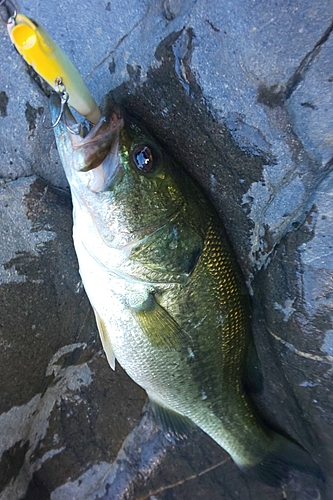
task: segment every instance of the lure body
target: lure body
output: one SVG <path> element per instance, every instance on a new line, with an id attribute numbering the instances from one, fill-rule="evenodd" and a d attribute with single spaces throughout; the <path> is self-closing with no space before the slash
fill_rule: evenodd
<path id="1" fill-rule="evenodd" d="M 100 111 L 78 71 L 66 55 L 54 41 L 42 26 L 35 21 L 22 14 L 16 14 L 15 18 L 10 18 L 7 25 L 9 35 L 13 44 L 28 64 L 32 66 L 35 70 L 55 91 L 59 91 L 59 78 L 64 85 L 69 96 L 68 102 L 76 111 L 84 116 L 92 123 L 97 123 L 100 117 Z"/>

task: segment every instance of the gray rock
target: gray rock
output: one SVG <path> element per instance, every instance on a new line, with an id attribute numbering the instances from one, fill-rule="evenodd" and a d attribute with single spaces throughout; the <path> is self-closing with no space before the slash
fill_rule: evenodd
<path id="1" fill-rule="evenodd" d="M 293 128 L 307 150 L 318 162 L 318 164 L 329 164 L 333 156 L 332 123 L 331 111 L 333 84 L 331 56 L 332 52 L 332 37 L 330 36 L 322 45 L 320 50 L 314 59 L 307 71 L 302 82 L 293 93 L 288 102 L 288 108 L 290 111 Z"/>
<path id="2" fill-rule="evenodd" d="M 175 0 L 128 2 L 89 2 L 59 1 L 56 7 L 48 0 L 41 7 L 22 0 L 20 10 L 39 21 L 74 61 L 94 96 L 107 112 L 116 101 L 142 120 L 171 155 L 199 181 L 216 206 L 238 256 L 253 297 L 253 328 L 266 386 L 256 402 L 267 419 L 305 446 L 325 471 L 328 485 L 326 489 L 314 478 L 296 473 L 283 491 L 244 478 L 222 450 L 198 430 L 180 446 L 170 445 L 156 427 L 148 408 L 139 422 L 145 396 L 118 367 L 114 374 L 105 361 L 88 301 L 81 286 L 71 239 L 71 204 L 51 130 L 47 98 L 28 74 L 27 67 L 11 45 L 4 24 L 0 24 L 2 50 L 0 80 L 0 346 L 0 499 L 81 499 L 207 498 L 332 499 L 332 405 L 331 388 L 333 355 L 332 248 L 332 135 L 333 123 L 332 2 L 289 2 L 232 1 Z"/>
<path id="3" fill-rule="evenodd" d="M 80 281 L 75 254 L 71 242 L 71 201 L 53 192 L 44 181 L 32 176 L 5 183 L 0 192 L 2 222 L 1 227 L 2 256 L 0 298 L 0 363 L 1 369 L 0 390 L 1 394 L 0 407 L 0 499 L 49 498 L 49 492 L 61 485 L 68 476 L 82 474 L 91 461 L 113 461 L 123 440 L 138 420 L 145 397 L 120 369 L 116 375 L 108 367 L 98 339 L 93 315 Z M 126 396 L 121 411 L 117 403 L 125 392 Z"/>

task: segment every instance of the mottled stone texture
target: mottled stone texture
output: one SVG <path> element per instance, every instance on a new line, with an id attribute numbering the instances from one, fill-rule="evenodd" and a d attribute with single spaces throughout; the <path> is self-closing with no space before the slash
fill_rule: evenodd
<path id="1" fill-rule="evenodd" d="M 48 101 L 9 42 L 5 25 L 0 23 L 1 56 L 0 69 L 0 500 L 191 499 L 223 499 L 312 500 L 333 498 L 332 366 L 333 360 L 333 207 L 333 111 L 332 2 L 235 0 L 186 0 L 77 2 L 73 0 L 36 2 L 20 1 L 20 10 L 39 21 L 68 54 L 107 113 L 116 101 L 141 120 L 173 157 L 199 180 L 219 212 L 240 261 L 253 297 L 253 329 L 264 376 L 264 391 L 256 400 L 267 420 L 295 438 L 309 450 L 327 475 L 327 488 L 314 478 L 295 473 L 284 489 L 265 486 L 242 476 L 227 455 L 198 429 L 181 445 L 173 447 L 156 427 L 143 392 L 132 383 L 118 365 L 114 373 L 106 364 L 91 310 L 81 284 L 71 240 L 71 206 L 66 183 L 49 126 Z"/>

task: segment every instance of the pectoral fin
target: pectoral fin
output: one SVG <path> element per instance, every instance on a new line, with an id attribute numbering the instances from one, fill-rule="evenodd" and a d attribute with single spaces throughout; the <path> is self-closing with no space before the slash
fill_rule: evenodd
<path id="1" fill-rule="evenodd" d="M 105 324 L 95 309 L 94 310 L 95 316 L 98 329 L 103 348 L 105 352 L 108 362 L 113 370 L 115 370 L 115 357 L 109 337 L 107 333 L 106 327 Z"/>
<path id="2" fill-rule="evenodd" d="M 177 350 L 181 347 L 184 336 L 185 335 L 178 324 L 163 307 L 159 305 L 153 294 L 149 294 L 147 300 L 137 308 L 132 307 L 131 309 L 142 329 L 151 343 L 158 347 Z"/>
<path id="3" fill-rule="evenodd" d="M 161 428 L 164 432 L 167 438 L 173 441 L 175 440 L 177 441 L 186 439 L 190 432 L 195 426 L 191 420 L 177 412 L 173 410 L 167 408 L 154 401 L 149 394 L 149 399 L 151 404 L 156 421 Z"/>

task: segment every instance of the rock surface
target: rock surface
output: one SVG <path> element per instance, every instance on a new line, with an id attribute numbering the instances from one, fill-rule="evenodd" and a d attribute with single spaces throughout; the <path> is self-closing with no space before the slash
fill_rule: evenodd
<path id="1" fill-rule="evenodd" d="M 143 410 L 145 395 L 118 366 L 113 373 L 105 361 L 92 313 L 80 281 L 71 238 L 71 208 L 67 185 L 57 153 L 52 131 L 45 128 L 50 123 L 47 98 L 29 75 L 25 64 L 10 44 L 5 24 L 0 24 L 1 56 L 0 89 L 0 395 L 0 500 L 175 499 L 193 498 L 228 499 L 308 500 L 333 498 L 330 479 L 333 475 L 332 392 L 333 334 L 333 235 L 333 114 L 332 3 L 328 0 L 317 4 L 310 0 L 282 2 L 177 0 L 115 2 L 91 2 L 58 1 L 56 10 L 50 0 L 37 5 L 21 0 L 19 10 L 39 21 L 73 60 L 95 98 L 107 110 L 116 101 L 142 120 L 171 155 L 196 177 L 214 203 L 226 227 L 253 296 L 253 330 L 262 365 L 266 389 L 257 402 L 267 419 L 302 443 L 321 466 L 327 478 L 327 488 L 314 478 L 295 473 L 284 489 L 266 487 L 241 475 L 227 455 L 198 429 L 180 446 L 171 446 L 157 428 L 148 407 Z"/>

